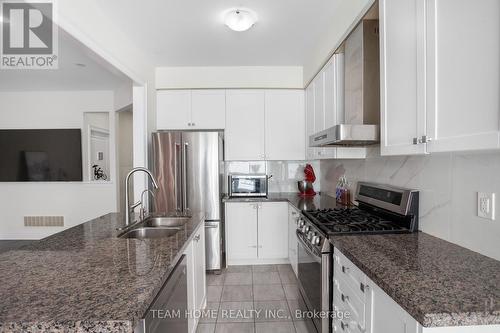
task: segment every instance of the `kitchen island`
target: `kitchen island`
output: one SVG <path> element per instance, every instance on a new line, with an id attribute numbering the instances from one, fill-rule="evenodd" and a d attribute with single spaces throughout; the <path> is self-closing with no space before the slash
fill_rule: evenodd
<path id="1" fill-rule="evenodd" d="M 110 213 L 51 236 L 35 243 L 0 255 L 0 332 L 132 332 L 147 310 L 191 240 L 194 236 L 194 232 L 203 221 L 203 216 L 195 213 L 176 235 L 165 238 L 139 240 L 133 239 L 117 238 L 120 233 L 117 228 L 124 226 L 124 216 L 116 213 Z"/>

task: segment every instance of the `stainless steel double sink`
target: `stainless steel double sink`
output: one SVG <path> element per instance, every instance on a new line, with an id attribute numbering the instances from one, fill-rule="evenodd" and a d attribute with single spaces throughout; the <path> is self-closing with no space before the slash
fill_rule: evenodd
<path id="1" fill-rule="evenodd" d="M 174 235 L 181 230 L 184 225 L 189 221 L 190 217 L 182 216 L 153 216 L 147 218 L 143 221 L 138 222 L 127 229 L 117 237 L 123 238 L 144 239 L 165 238 Z"/>

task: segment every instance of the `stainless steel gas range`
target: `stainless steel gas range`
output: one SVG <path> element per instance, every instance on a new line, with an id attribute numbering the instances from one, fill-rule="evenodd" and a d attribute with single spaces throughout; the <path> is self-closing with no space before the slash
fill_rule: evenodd
<path id="1" fill-rule="evenodd" d="M 303 297 L 308 308 L 314 315 L 313 321 L 318 332 L 326 333 L 331 331 L 331 322 L 329 314 L 332 310 L 332 298 L 333 263 L 332 256 L 333 249 L 328 236 L 345 235 L 395 233 L 406 233 L 418 231 L 418 209 L 419 195 L 418 191 L 390 186 L 370 183 L 360 182 L 357 187 L 356 194 L 357 207 L 307 210 L 302 211 L 296 232 L 298 243 L 298 252 L 299 256 L 298 271 L 299 286 Z"/>

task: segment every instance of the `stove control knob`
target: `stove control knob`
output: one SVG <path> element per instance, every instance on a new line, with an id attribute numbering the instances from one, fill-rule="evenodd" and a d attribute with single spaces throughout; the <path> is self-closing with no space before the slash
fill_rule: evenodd
<path id="1" fill-rule="evenodd" d="M 303 231 L 304 234 L 307 234 L 309 232 L 310 228 L 310 226 L 306 226 L 308 225 L 304 226 L 302 231 Z"/>
<path id="2" fill-rule="evenodd" d="M 308 240 L 312 240 L 312 237 L 313 239 L 315 233 L 314 233 L 311 231 L 310 230 L 307 234 L 307 238 Z"/>
<path id="3" fill-rule="evenodd" d="M 321 241 L 321 237 L 319 236 L 313 236 L 312 240 L 312 244 L 315 245 L 319 245 Z"/>
<path id="4" fill-rule="evenodd" d="M 300 219 L 298 224 L 299 228 L 303 228 L 305 224 L 305 221 L 302 219 Z"/>

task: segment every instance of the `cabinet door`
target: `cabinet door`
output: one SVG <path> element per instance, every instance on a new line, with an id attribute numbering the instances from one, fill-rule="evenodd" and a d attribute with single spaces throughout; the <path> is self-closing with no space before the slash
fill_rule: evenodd
<path id="1" fill-rule="evenodd" d="M 325 97 L 324 90 L 324 71 L 322 70 L 316 77 L 314 80 L 314 99 L 315 103 L 314 104 L 314 134 L 325 129 L 325 104 L 324 95 Z"/>
<path id="2" fill-rule="evenodd" d="M 265 93 L 265 152 L 267 160 L 304 160 L 305 148 L 304 143 L 305 129 L 304 90 L 267 90 Z"/>
<path id="3" fill-rule="evenodd" d="M 376 285 L 372 282 L 369 283 L 373 290 L 372 297 L 372 333 L 416 333 L 418 329 L 418 322 L 413 318 L 402 308 Z"/>
<path id="4" fill-rule="evenodd" d="M 488 149 L 499 149 L 500 127 L 500 59 L 500 1 L 496 0 L 429 0 L 427 10 L 427 61 L 428 67 L 427 78 L 428 82 L 427 89 L 428 135 L 431 139 L 428 145 L 429 152 Z"/>
<path id="5" fill-rule="evenodd" d="M 226 106 L 225 95 L 225 90 L 208 89 L 206 90 L 192 90 L 191 115 L 192 128 L 199 130 L 206 129 L 225 129 L 225 110 Z"/>
<path id="6" fill-rule="evenodd" d="M 325 128 L 329 128 L 341 123 L 344 121 L 343 117 L 344 107 L 344 61 L 343 63 L 344 55 L 342 54 L 335 54 L 327 64 L 324 69 L 324 89 L 325 93 L 324 97 L 325 113 Z"/>
<path id="7" fill-rule="evenodd" d="M 425 0 L 380 0 L 379 4 L 381 67 L 381 155 L 398 155 L 421 154 L 426 153 L 426 148 L 424 144 L 413 145 L 413 139 L 425 135 L 425 40 L 425 11 Z"/>
<path id="8" fill-rule="evenodd" d="M 205 268 L 206 264 L 205 251 L 205 229 L 203 221 L 202 224 L 198 229 L 193 239 L 194 266 L 195 278 L 195 302 L 197 310 L 203 309 L 206 301 L 206 277 Z"/>
<path id="9" fill-rule="evenodd" d="M 314 110 L 315 101 L 314 98 L 314 81 L 308 85 L 305 91 L 305 96 L 306 128 L 305 142 L 306 146 L 306 160 L 312 160 L 316 158 L 315 153 L 317 148 L 309 147 L 309 137 L 314 134 L 314 122 L 315 124 L 314 115 L 315 117 Z"/>
<path id="10" fill-rule="evenodd" d="M 182 129 L 191 129 L 190 123 L 191 123 L 191 90 L 159 90 L 157 93 L 157 130 Z"/>
<path id="11" fill-rule="evenodd" d="M 265 202 L 259 203 L 258 216 L 258 259 L 281 259 L 288 258 L 288 203 L 284 202 Z"/>
<path id="12" fill-rule="evenodd" d="M 288 234 L 289 235 L 288 242 L 288 254 L 290 263 L 295 274 L 297 275 L 298 263 L 298 243 L 296 233 L 297 225 L 299 217 L 299 212 L 295 208 L 288 204 L 289 213 Z"/>
<path id="13" fill-rule="evenodd" d="M 231 90 L 226 92 L 226 120 L 225 143 L 225 154 L 226 160 L 261 160 L 265 159 L 265 102 L 264 91 L 258 90 Z"/>
<path id="14" fill-rule="evenodd" d="M 245 259 L 257 259 L 257 203 L 244 203 L 234 202 L 225 204 L 226 214 L 225 224 L 226 230 L 226 252 L 228 264 L 230 265 L 235 261 Z"/>
<path id="15" fill-rule="evenodd" d="M 183 253 L 186 257 L 187 283 L 188 288 L 187 289 L 187 309 L 192 312 L 196 310 L 195 293 L 195 263 L 193 250 L 193 242 L 190 242 Z M 192 333 L 195 332 L 196 328 L 197 319 L 193 316 L 188 318 L 188 332 Z"/>

